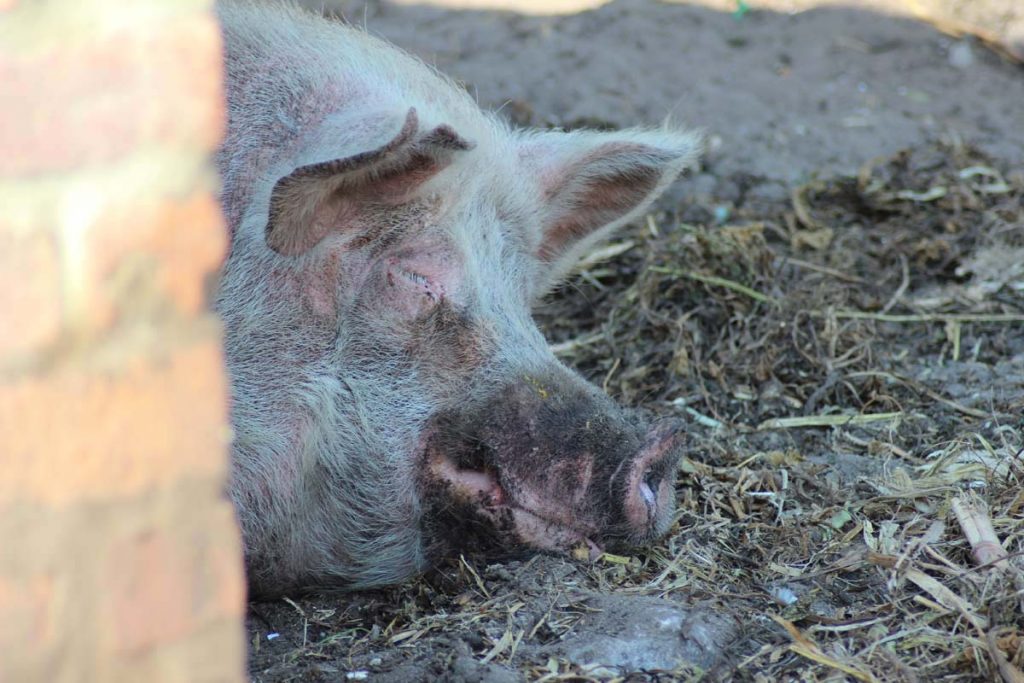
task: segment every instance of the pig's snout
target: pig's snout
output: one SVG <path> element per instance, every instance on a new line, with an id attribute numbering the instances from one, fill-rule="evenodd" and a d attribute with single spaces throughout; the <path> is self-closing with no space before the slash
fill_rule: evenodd
<path id="1" fill-rule="evenodd" d="M 444 494 L 431 504 L 449 521 L 439 527 L 450 527 L 458 533 L 444 532 L 456 545 L 470 526 L 459 519 L 460 513 L 495 529 L 496 535 L 512 542 L 495 544 L 503 547 L 522 546 L 563 551 L 585 541 L 594 549 L 605 546 L 624 549 L 648 542 L 668 531 L 674 512 L 674 476 L 681 447 L 681 424 L 665 420 L 646 427 L 639 415 L 628 414 L 574 376 L 553 374 L 546 377 L 513 382 L 494 394 L 474 412 L 455 412 L 438 417 L 424 446 L 427 477 Z"/>
<path id="2" fill-rule="evenodd" d="M 673 506 L 673 476 L 678 466 L 681 425 L 674 422 L 661 422 L 650 429 L 640 450 L 629 465 L 623 503 L 623 512 L 628 526 L 633 535 L 644 538 L 663 533 L 670 522 Z"/>

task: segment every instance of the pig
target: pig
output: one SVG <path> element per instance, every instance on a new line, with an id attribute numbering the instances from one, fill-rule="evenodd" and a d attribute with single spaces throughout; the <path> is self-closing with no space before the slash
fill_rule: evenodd
<path id="1" fill-rule="evenodd" d="M 681 442 L 679 424 L 648 421 L 635 411 L 626 411 L 554 357 L 532 317 L 532 309 L 594 245 L 639 214 L 699 155 L 699 136 L 674 126 L 606 132 L 516 129 L 478 106 L 465 90 L 410 55 L 359 30 L 290 6 L 224 2 L 217 7 L 225 44 L 227 129 L 217 160 L 230 243 L 215 302 L 224 327 L 233 435 L 228 489 L 242 530 L 250 591 L 257 598 L 329 587 L 359 589 L 399 583 L 458 553 L 500 558 L 535 552 L 630 547 L 664 535 L 673 520 L 675 474 Z"/>

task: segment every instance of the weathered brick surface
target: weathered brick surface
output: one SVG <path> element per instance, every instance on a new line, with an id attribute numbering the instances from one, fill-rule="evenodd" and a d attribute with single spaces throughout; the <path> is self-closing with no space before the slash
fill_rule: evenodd
<path id="1" fill-rule="evenodd" d="M 225 233 L 215 201 L 209 157 L 223 129 L 219 44 L 215 24 L 204 0 L 140 0 L 129 4 L 100 0 L 24 3 L 0 0 L 0 223 L 0 681 L 238 681 L 243 679 L 244 646 L 241 625 L 244 591 L 239 540 L 233 513 L 223 493 L 229 432 L 219 324 L 208 310 L 209 291 L 225 249 Z"/>
<path id="2" fill-rule="evenodd" d="M 242 646 L 238 622 L 243 599 L 237 545 L 233 536 L 233 511 L 221 496 L 219 482 L 201 478 L 184 478 L 157 491 L 78 505 L 51 506 L 27 503 L 0 505 L 0 538 L 18 538 L 17 552 L 0 551 L 0 654 L 0 681 L 156 681 L 233 680 L 241 670 Z"/>
<path id="3" fill-rule="evenodd" d="M 113 540 L 104 559 L 107 565 L 102 569 L 100 590 L 113 598 L 102 606 L 108 612 L 112 647 L 122 653 L 139 653 L 162 643 L 175 641 L 191 635 L 197 627 L 222 615 L 234 614 L 241 597 L 237 578 L 238 564 L 234 545 L 227 548 L 219 544 L 217 537 L 206 532 L 207 525 L 214 521 L 223 526 L 232 523 L 232 511 L 226 505 L 212 511 L 192 529 L 186 522 L 173 530 L 137 529 Z"/>
<path id="4" fill-rule="evenodd" d="M 0 652 L 9 653 L 19 653 L 27 658 L 36 658 L 44 647 L 52 642 L 57 627 L 52 618 L 54 598 L 54 581 L 52 576 L 45 574 L 36 574 L 15 579 L 0 575 L 0 604 L 4 609 L 4 618 L 0 624 Z"/>
<path id="5" fill-rule="evenodd" d="M 227 441 L 225 388 L 218 340 L 209 338 L 202 341 L 139 354 L 128 339 L 106 353 L 125 353 L 116 370 L 109 367 L 111 359 L 83 358 L 78 363 L 42 374 L 11 379 L 0 387 L 0 426 L 8 468 L 0 481 L 0 500 L 40 502 L 52 505 L 65 505 L 120 496 L 134 496 L 185 476 L 223 477 L 225 469 L 223 453 Z M 98 367 L 82 367 L 89 363 L 98 363 Z"/>
<path id="6" fill-rule="evenodd" d="M 6 151 L 0 159 L 0 175 L 25 174 L 63 170 L 110 161 L 151 143 L 213 146 L 219 138 L 219 112 L 220 73 L 207 62 L 211 46 L 217 46 L 216 25 L 204 14 L 191 13 L 161 21 L 133 22 L 94 41 L 73 44 L 65 49 L 58 43 L 40 53 L 29 49 L 0 56 L 0 108 L 5 114 L 5 125 L 0 128 L 0 148 Z"/>
<path id="7" fill-rule="evenodd" d="M 59 258 L 57 241 L 48 233 L 40 232 L 19 236 L 10 231 L 0 231 L 0 294 L 0 331 L 0 357 L 10 357 L 27 353 L 32 350 L 54 344 L 58 338 L 61 317 L 58 268 Z"/>
<path id="8" fill-rule="evenodd" d="M 176 313 L 190 315 L 201 312 L 206 304 L 206 279 L 222 261 L 225 245 L 224 232 L 209 229 L 219 221 L 219 207 L 207 190 L 188 197 L 168 199 L 158 203 L 121 203 L 105 208 L 97 217 L 96 229 L 89 235 L 90 250 L 94 257 L 84 276 L 85 281 L 96 284 L 95 300 L 89 305 L 91 327 L 105 327 L 115 322 L 120 310 L 121 315 L 142 314 L 160 315 L 162 306 L 174 307 Z M 149 286 L 148 290 L 138 290 L 139 285 Z"/>

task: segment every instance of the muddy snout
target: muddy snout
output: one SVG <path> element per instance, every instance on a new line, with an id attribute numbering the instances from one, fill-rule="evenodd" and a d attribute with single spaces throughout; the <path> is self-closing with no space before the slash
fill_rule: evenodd
<path id="1" fill-rule="evenodd" d="M 506 546 L 521 545 L 534 548 L 566 550 L 585 542 L 594 550 L 605 547 L 626 548 L 658 538 L 670 527 L 675 505 L 674 480 L 681 449 L 681 424 L 670 421 L 648 422 L 635 413 L 625 410 L 579 378 L 564 370 L 541 377 L 526 375 L 510 382 L 469 412 L 456 411 L 438 420 L 426 450 L 429 472 L 453 498 L 459 510 L 471 509 L 474 517 L 492 524 L 496 534 L 508 540 Z"/>
<path id="2" fill-rule="evenodd" d="M 680 456 L 682 425 L 673 421 L 661 421 L 649 429 L 640 449 L 633 458 L 626 463 L 627 473 L 622 503 L 622 510 L 631 539 L 640 540 L 657 536 L 665 532 L 670 523 L 674 509 L 674 477 Z"/>

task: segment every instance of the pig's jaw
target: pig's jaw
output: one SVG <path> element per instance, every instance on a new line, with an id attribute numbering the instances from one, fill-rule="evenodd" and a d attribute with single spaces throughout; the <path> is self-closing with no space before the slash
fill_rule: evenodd
<path id="1" fill-rule="evenodd" d="M 510 511 L 514 525 L 514 532 L 521 544 L 541 550 L 565 551 L 582 543 L 586 545 L 593 560 L 604 550 L 591 538 L 595 534 L 589 530 L 570 527 L 561 522 L 553 521 L 513 500 L 501 484 L 497 476 L 493 472 L 460 468 L 449 458 L 442 453 L 435 452 L 428 455 L 430 469 L 436 477 L 447 483 L 454 494 L 473 502 L 482 514 L 496 519 L 502 511 Z"/>

